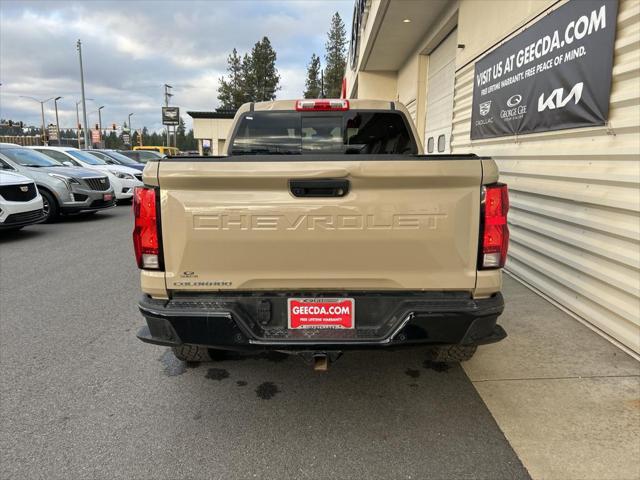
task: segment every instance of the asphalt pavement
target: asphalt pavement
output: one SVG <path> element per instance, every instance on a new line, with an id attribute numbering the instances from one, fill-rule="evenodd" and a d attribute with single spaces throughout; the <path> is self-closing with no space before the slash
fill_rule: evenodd
<path id="1" fill-rule="evenodd" d="M 359 352 L 346 354 L 325 373 L 316 373 L 298 358 L 278 355 L 241 356 L 191 368 L 176 359 L 167 348 L 142 344 L 134 335 L 143 322 L 135 306 L 139 295 L 138 274 L 131 248 L 131 206 L 123 206 L 91 216 L 71 218 L 55 224 L 29 227 L 18 233 L 0 236 L 0 478 L 242 479 L 254 478 L 295 479 L 516 479 L 530 478 L 461 367 L 457 365 L 436 365 L 426 362 L 420 349 L 391 352 Z"/>

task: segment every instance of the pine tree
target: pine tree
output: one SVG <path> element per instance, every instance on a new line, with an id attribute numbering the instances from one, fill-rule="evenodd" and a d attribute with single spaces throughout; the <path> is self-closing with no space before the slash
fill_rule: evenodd
<path id="1" fill-rule="evenodd" d="M 337 12 L 332 16 L 331 25 L 328 35 L 327 41 L 325 45 L 326 49 L 325 58 L 326 66 L 324 72 L 324 92 L 326 97 L 331 98 L 339 98 L 342 88 L 342 81 L 346 65 L 346 31 L 345 26 L 339 14 Z"/>
<path id="2" fill-rule="evenodd" d="M 193 129 L 189 129 L 186 136 L 186 145 L 185 149 L 188 150 L 197 150 L 197 145 L 196 141 L 194 137 L 194 133 Z"/>
<path id="3" fill-rule="evenodd" d="M 320 58 L 314 53 L 311 58 L 311 60 L 307 68 L 307 78 L 305 84 L 306 88 L 303 94 L 304 98 L 319 98 L 321 93 L 321 82 L 320 75 L 321 67 Z"/>
<path id="4" fill-rule="evenodd" d="M 234 110 L 240 107 L 243 103 L 272 100 L 276 99 L 276 93 L 280 88 L 280 76 L 275 65 L 277 56 L 268 38 L 264 36 L 261 41 L 257 42 L 252 49 L 251 53 L 240 56 L 235 48 L 228 58 L 228 75 L 221 78 L 218 90 L 218 99 L 222 105 L 218 108 Z"/>
<path id="5" fill-rule="evenodd" d="M 245 74 L 246 90 L 250 97 L 251 101 L 270 101 L 276 99 L 276 93 L 279 88 L 280 76 L 275 65 L 276 61 L 277 55 L 271 44 L 267 36 L 255 44 L 251 52 L 250 56 L 246 57 L 248 68 Z"/>
<path id="6" fill-rule="evenodd" d="M 253 101 L 255 101 L 256 96 L 255 83 L 253 79 L 253 62 L 252 58 L 249 54 L 245 53 L 242 59 L 241 68 L 241 80 L 239 88 L 243 100 L 237 108 L 243 103 Z"/>
<path id="7" fill-rule="evenodd" d="M 176 129 L 176 145 L 179 150 L 186 150 L 186 130 L 184 122 L 182 118 L 179 118 L 179 123 Z"/>
<path id="8" fill-rule="evenodd" d="M 242 60 L 235 47 L 228 58 L 228 77 L 221 77 L 218 92 L 218 99 L 224 109 L 236 109 L 246 101 L 244 94 L 243 77 L 244 76 Z"/>

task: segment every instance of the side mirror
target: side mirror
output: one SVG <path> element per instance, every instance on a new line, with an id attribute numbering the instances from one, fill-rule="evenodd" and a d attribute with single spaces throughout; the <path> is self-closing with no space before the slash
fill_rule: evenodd
<path id="1" fill-rule="evenodd" d="M 69 161 L 62 161 L 63 165 L 71 167 L 75 166 Z"/>

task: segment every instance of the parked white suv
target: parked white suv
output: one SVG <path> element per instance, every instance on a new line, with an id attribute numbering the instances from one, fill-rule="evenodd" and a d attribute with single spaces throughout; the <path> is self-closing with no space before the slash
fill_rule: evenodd
<path id="1" fill-rule="evenodd" d="M 25 226 L 43 221 L 45 217 L 43 210 L 43 200 L 36 187 L 35 183 L 30 179 L 22 175 L 12 172 L 0 171 L 0 230 L 17 230 Z"/>
<path id="2" fill-rule="evenodd" d="M 79 167 L 96 170 L 103 172 L 109 177 L 110 182 L 113 187 L 116 199 L 121 200 L 131 199 L 133 195 L 134 187 L 143 185 L 142 180 L 142 172 L 132 168 L 119 165 L 111 165 L 93 155 L 81 150 L 74 148 L 68 147 L 35 146 L 30 148 L 34 149 L 66 165 Z"/>

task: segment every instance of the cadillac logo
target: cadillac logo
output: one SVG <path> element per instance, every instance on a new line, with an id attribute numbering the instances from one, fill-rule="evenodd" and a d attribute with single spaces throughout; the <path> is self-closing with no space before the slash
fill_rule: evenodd
<path id="1" fill-rule="evenodd" d="M 486 101 L 488 102 L 480 103 L 479 105 L 480 116 L 485 116 L 489 113 L 491 106 L 492 101 Z"/>
<path id="2" fill-rule="evenodd" d="M 104 184 L 106 183 L 106 180 L 103 178 L 101 178 L 100 181 L 103 185 Z"/>
<path id="3" fill-rule="evenodd" d="M 20 186 L 20 190 L 23 192 L 28 192 L 29 188 L 29 186 L 27 185 L 23 186 Z"/>

